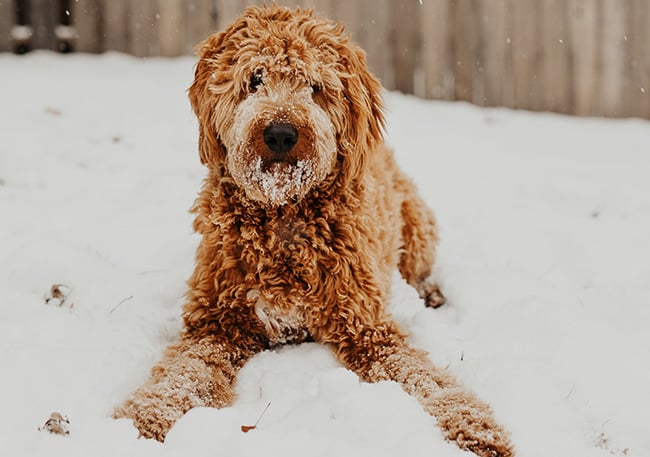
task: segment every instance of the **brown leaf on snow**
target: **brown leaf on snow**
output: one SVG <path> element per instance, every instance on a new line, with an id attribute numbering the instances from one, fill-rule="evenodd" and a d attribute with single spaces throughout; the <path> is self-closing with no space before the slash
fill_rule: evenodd
<path id="1" fill-rule="evenodd" d="M 45 303 L 50 304 L 61 307 L 65 305 L 71 290 L 71 288 L 63 284 L 53 284 L 50 289 L 49 294 L 45 296 Z M 69 307 L 72 308 L 74 304 L 70 304 Z"/>
<path id="2" fill-rule="evenodd" d="M 272 402 L 269 402 L 259 416 L 254 425 L 243 425 L 241 426 L 241 430 L 243 433 L 247 433 L 252 430 L 256 429 L 260 421 L 270 406 Z"/>
<path id="3" fill-rule="evenodd" d="M 68 425 L 70 424 L 69 419 L 65 416 L 58 412 L 52 412 L 50 416 L 42 426 L 38 428 L 38 431 L 47 431 L 53 434 L 64 435 L 69 435 Z"/>

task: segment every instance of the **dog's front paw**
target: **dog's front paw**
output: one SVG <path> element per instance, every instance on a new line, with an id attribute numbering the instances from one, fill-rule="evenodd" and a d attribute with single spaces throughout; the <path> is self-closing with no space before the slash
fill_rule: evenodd
<path id="1" fill-rule="evenodd" d="M 445 304 L 446 300 L 437 283 L 432 281 L 426 280 L 417 288 L 420 296 L 424 301 L 426 306 L 433 308 L 437 308 Z"/>
<path id="2" fill-rule="evenodd" d="M 177 409 L 152 392 L 145 388 L 142 388 L 137 391 L 126 401 L 120 406 L 113 411 L 113 418 L 117 419 L 124 418 L 131 419 L 134 426 L 139 430 L 139 437 L 152 438 L 163 443 L 166 435 L 177 419 L 181 417 L 183 413 L 182 409 Z"/>
<path id="3" fill-rule="evenodd" d="M 460 388 L 454 388 L 448 390 L 444 390 L 436 395 L 435 408 L 434 414 L 446 438 L 451 441 L 455 441 L 460 448 L 471 451 L 481 457 L 514 457 L 515 453 L 507 432 L 496 422 L 488 405 L 481 401 L 472 394 Z"/>

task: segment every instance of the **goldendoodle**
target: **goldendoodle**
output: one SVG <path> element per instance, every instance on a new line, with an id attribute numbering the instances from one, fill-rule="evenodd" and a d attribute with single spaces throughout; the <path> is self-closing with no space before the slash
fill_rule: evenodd
<path id="1" fill-rule="evenodd" d="M 329 344 L 342 364 L 367 382 L 394 380 L 435 417 L 446 438 L 481 456 L 514 456 L 507 433 L 494 421 L 489 406 L 460 385 L 450 374 L 433 366 L 425 352 L 408 346 L 405 334 L 387 312 L 392 272 L 396 266 L 429 306 L 439 306 L 444 298 L 430 277 L 437 241 L 435 217 L 418 195 L 413 184 L 399 169 L 382 139 L 383 118 L 380 84 L 366 68 L 364 51 L 350 41 L 340 25 L 301 9 L 293 10 L 275 6 L 250 8 L 224 31 L 209 37 L 198 49 L 199 59 L 188 97 L 198 119 L 200 160 L 209 170 L 196 203 L 194 228 L 202 235 L 183 313 L 184 329 L 178 342 L 169 347 L 151 373 L 150 379 L 115 410 L 115 417 L 131 418 L 142 436 L 163 440 L 175 421 L 194 406 L 223 407 L 234 401 L 237 371 L 254 354 L 279 344 L 313 341 Z"/>

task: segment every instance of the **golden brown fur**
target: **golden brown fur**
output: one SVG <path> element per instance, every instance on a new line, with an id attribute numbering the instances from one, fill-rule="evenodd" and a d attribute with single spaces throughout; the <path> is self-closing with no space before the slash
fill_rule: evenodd
<path id="1" fill-rule="evenodd" d="M 153 369 L 150 379 L 116 410 L 115 417 L 130 417 L 143 436 L 162 440 L 177 419 L 195 406 L 221 407 L 232 403 L 237 370 L 254 354 L 278 344 L 311 340 L 331 345 L 341 362 L 367 381 L 394 380 L 436 418 L 446 438 L 482 456 L 514 456 L 507 434 L 492 418 L 489 406 L 459 385 L 448 373 L 433 366 L 424 352 L 409 347 L 404 334 L 386 311 L 392 272 L 396 266 L 429 306 L 441 305 L 442 296 L 429 279 L 437 240 L 434 216 L 417 194 L 412 182 L 402 174 L 382 140 L 383 117 L 379 82 L 366 70 L 364 53 L 347 38 L 340 26 L 314 16 L 311 11 L 270 7 L 249 9 L 224 32 L 210 36 L 200 47 L 195 79 L 188 94 L 199 121 L 199 156 L 209 171 L 193 211 L 196 216 L 194 227 L 202 236 L 184 310 L 184 330 L 179 341 L 171 346 Z M 295 125 L 297 133 L 289 152 L 276 153 L 266 137 L 269 125 Z"/>

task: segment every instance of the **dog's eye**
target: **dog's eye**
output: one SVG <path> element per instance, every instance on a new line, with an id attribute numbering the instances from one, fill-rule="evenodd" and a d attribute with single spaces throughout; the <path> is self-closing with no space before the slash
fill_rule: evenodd
<path id="1" fill-rule="evenodd" d="M 322 86 L 319 84 L 314 84 L 311 86 L 313 94 L 317 94 L 321 92 L 322 90 Z"/>
<path id="2" fill-rule="evenodd" d="M 262 75 L 258 73 L 257 73 L 250 77 L 249 87 L 252 92 L 255 92 L 258 88 L 258 87 L 262 85 L 263 81 L 262 79 Z"/>

